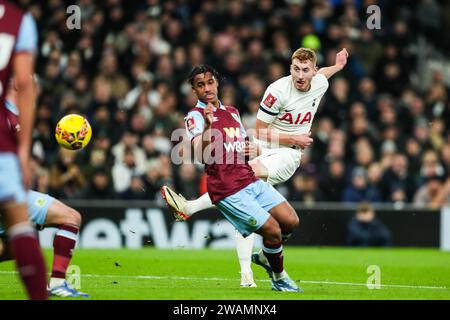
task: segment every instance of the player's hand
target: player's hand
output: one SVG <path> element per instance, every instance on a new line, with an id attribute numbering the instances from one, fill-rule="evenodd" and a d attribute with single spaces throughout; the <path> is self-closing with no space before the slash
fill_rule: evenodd
<path id="1" fill-rule="evenodd" d="M 303 149 L 309 146 L 313 143 L 313 139 L 309 136 L 311 136 L 311 132 L 307 133 L 309 134 L 303 134 L 294 136 L 294 144 L 302 149 Z"/>
<path id="2" fill-rule="evenodd" d="M 26 190 L 30 189 L 32 184 L 32 178 L 30 166 L 30 153 L 29 151 L 19 147 L 18 152 L 18 158 L 22 173 L 22 178 L 24 186 Z"/>
<path id="3" fill-rule="evenodd" d="M 347 62 L 347 59 L 349 55 L 346 49 L 347 48 L 344 48 L 336 54 L 336 66 L 337 66 L 342 69 L 343 68 L 344 68 Z"/>
<path id="4" fill-rule="evenodd" d="M 260 155 L 262 150 L 260 146 L 257 143 L 246 140 L 244 151 L 244 155 L 250 160 Z"/>
<path id="5" fill-rule="evenodd" d="M 204 110 L 204 118 L 207 126 L 211 126 L 213 122 L 213 117 L 214 107 L 212 103 L 208 103 Z"/>

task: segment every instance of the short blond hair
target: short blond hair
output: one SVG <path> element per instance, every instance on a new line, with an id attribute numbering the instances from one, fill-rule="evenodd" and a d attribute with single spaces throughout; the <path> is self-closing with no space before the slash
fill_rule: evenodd
<path id="1" fill-rule="evenodd" d="M 301 62 L 307 61 L 309 60 L 313 62 L 314 66 L 316 65 L 317 61 L 317 57 L 315 51 L 311 49 L 307 48 L 298 48 L 292 55 L 291 62 L 292 60 L 293 63 L 294 59 L 297 59 Z"/>

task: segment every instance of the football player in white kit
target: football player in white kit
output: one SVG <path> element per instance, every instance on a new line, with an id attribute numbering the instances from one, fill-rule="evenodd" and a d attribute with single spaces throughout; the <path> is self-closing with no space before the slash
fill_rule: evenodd
<path id="1" fill-rule="evenodd" d="M 256 149 L 257 157 L 248 161 L 257 176 L 273 185 L 287 181 L 295 172 L 300 165 L 302 150 L 313 142 L 310 131 L 315 114 L 322 98 L 329 86 L 328 79 L 336 73 L 343 69 L 347 62 L 348 53 L 345 48 L 337 53 L 335 65 L 318 69 L 316 66 L 317 58 L 313 50 L 305 48 L 299 48 L 292 55 L 290 70 L 290 75 L 279 79 L 268 86 L 261 102 L 257 115 L 255 144 L 251 144 L 252 149 Z M 241 287 L 255 287 L 251 265 L 251 261 L 264 267 L 271 276 L 270 266 L 261 252 L 252 254 L 254 234 L 244 238 L 236 231 L 236 246 L 241 269 Z M 183 196 L 176 193 L 167 186 L 163 186 L 161 191 L 164 199 L 178 221 L 184 221 L 197 212 L 214 207 L 207 192 L 196 200 L 187 201 Z M 283 240 L 287 240 L 291 235 L 283 235 Z M 188 131 L 196 126 L 186 125 Z M 248 147 L 247 152 L 251 153 Z M 194 118 L 190 118 L 191 123 Z"/>

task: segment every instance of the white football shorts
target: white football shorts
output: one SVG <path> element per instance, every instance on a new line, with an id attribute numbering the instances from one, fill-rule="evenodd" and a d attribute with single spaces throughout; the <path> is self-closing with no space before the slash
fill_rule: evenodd
<path id="1" fill-rule="evenodd" d="M 296 149 L 287 147 L 280 147 L 282 148 L 263 149 L 263 153 L 256 158 L 266 167 L 268 171 L 268 175 L 267 182 L 272 185 L 282 183 L 290 179 L 300 165 L 301 157 L 302 154 L 300 149 Z"/>

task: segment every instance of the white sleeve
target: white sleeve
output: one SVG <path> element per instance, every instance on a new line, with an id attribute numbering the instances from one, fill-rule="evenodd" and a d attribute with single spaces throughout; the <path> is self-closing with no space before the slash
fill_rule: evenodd
<path id="1" fill-rule="evenodd" d="M 317 82 L 319 85 L 319 87 L 325 89 L 325 91 L 327 90 L 329 86 L 329 82 L 326 76 L 320 73 L 317 73 L 314 77 L 315 80 L 317 80 Z"/>
<path id="2" fill-rule="evenodd" d="M 281 100 L 282 94 L 280 90 L 276 88 L 271 84 L 266 90 L 264 94 L 263 98 L 260 104 L 260 107 L 257 114 L 257 119 L 261 120 L 269 124 L 273 122 L 279 113 L 282 105 Z"/>
<path id="3" fill-rule="evenodd" d="M 198 135 L 202 134 L 203 130 L 204 132 L 205 123 L 204 119 L 202 115 L 199 111 L 190 111 L 184 119 L 185 121 L 185 127 L 187 135 L 189 138 L 191 142 L 193 140 L 192 139 Z"/>

